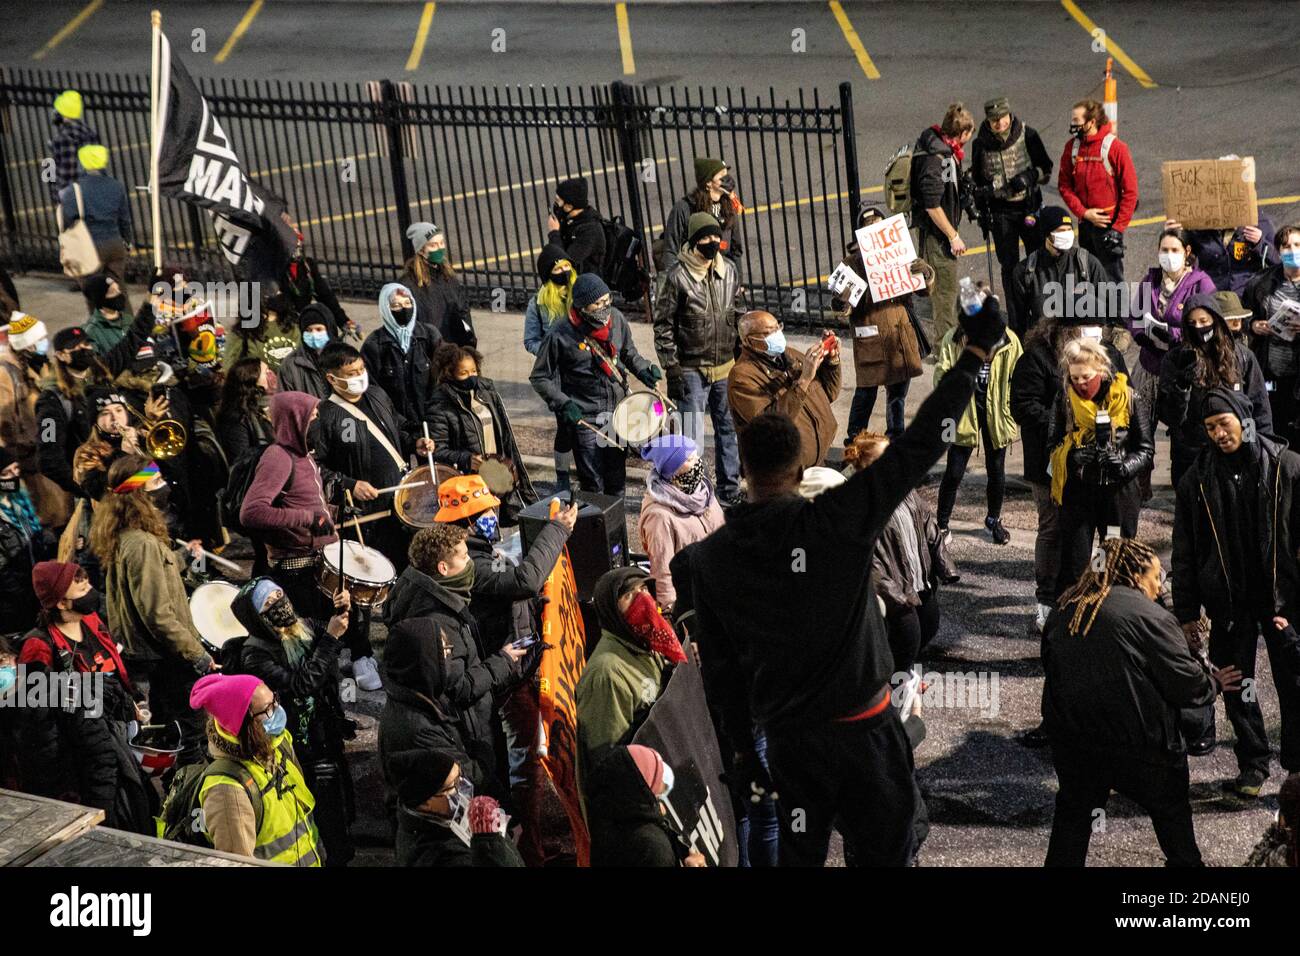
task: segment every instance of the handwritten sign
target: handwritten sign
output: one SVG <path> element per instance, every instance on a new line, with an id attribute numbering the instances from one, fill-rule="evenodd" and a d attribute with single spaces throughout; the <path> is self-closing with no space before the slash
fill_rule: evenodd
<path id="1" fill-rule="evenodd" d="M 911 272 L 910 266 L 917 257 L 913 243 L 903 215 L 899 214 L 858 229 L 855 234 L 857 240 L 872 298 L 876 303 L 921 290 L 925 284 L 924 277 Z"/>
<path id="2" fill-rule="evenodd" d="M 1166 217 L 1180 223 L 1186 229 L 1234 228 L 1258 223 L 1255 165 L 1253 156 L 1234 159 L 1162 162 L 1162 187 Z"/>

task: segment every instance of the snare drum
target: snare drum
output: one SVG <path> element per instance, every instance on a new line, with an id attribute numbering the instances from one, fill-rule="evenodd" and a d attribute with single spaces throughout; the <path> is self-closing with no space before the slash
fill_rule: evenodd
<path id="1" fill-rule="evenodd" d="M 234 615 L 232 608 L 233 601 L 239 590 L 236 585 L 222 581 L 214 581 L 200 585 L 190 597 L 189 606 L 192 620 L 206 650 L 215 657 L 219 657 L 222 646 L 230 639 L 247 635 L 247 631 Z"/>
<path id="2" fill-rule="evenodd" d="M 394 494 L 394 513 L 402 523 L 414 529 L 431 528 L 436 524 L 435 517 L 440 507 L 438 496 L 438 487 L 443 481 L 458 475 L 457 470 L 442 464 L 434 464 L 435 472 L 431 479 L 429 466 L 425 465 L 411 471 L 403 478 L 402 485 Z"/>
<path id="3" fill-rule="evenodd" d="M 655 391 L 638 391 L 629 393 L 615 408 L 610 420 L 611 427 L 622 443 L 628 446 L 642 446 L 663 432 L 668 419 L 667 402 Z"/>
<path id="4" fill-rule="evenodd" d="M 352 604 L 376 610 L 383 605 L 396 579 L 396 568 L 380 551 L 347 539 L 343 543 L 343 566 L 341 575 L 339 567 L 339 545 L 331 544 L 323 548 L 323 558 L 317 572 L 317 584 L 323 593 L 332 597 L 339 589 L 341 583 L 350 593 Z"/>

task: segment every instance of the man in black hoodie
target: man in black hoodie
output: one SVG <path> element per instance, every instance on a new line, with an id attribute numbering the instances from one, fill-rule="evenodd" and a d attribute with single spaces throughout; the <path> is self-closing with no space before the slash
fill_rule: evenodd
<path id="1" fill-rule="evenodd" d="M 559 183 L 548 220 L 548 242 L 563 247 L 576 273 L 601 273 L 605 255 L 605 235 L 599 212 L 589 205 L 587 180 L 581 178 L 572 178 Z"/>
<path id="2" fill-rule="evenodd" d="M 1281 765 L 1290 772 L 1300 770 L 1300 638 L 1291 622 L 1300 619 L 1300 566 L 1295 555 L 1300 539 L 1300 500 L 1294 495 L 1300 475 L 1300 457 L 1282 442 L 1242 427 L 1252 419 L 1253 408 L 1247 393 L 1221 386 L 1208 390 L 1198 415 L 1210 440 L 1177 485 L 1173 543 L 1174 611 L 1185 632 L 1196 637 L 1202 608 L 1211 620 L 1208 654 L 1216 664 L 1236 666 L 1253 683 L 1259 635 L 1263 634 L 1278 693 L 1282 727 Z M 1235 732 L 1239 775 L 1230 787 L 1241 797 L 1256 797 L 1269 773 L 1270 745 L 1256 694 L 1239 692 L 1225 693 L 1225 710 Z"/>
<path id="3" fill-rule="evenodd" d="M 915 808 L 911 749 L 890 698 L 889 680 L 895 669 L 870 571 L 876 540 L 898 506 L 946 450 L 944 420 L 958 418 L 973 396 L 977 373 L 1006 328 L 996 299 L 990 297 L 979 312 L 961 319 L 968 343 L 953 367 L 918 410 L 912 424 L 873 465 L 809 502 L 796 494 L 800 479 L 798 430 L 783 415 L 765 414 L 755 419 L 740 437 L 751 501 L 730 511 L 724 526 L 696 546 L 691 564 L 702 663 L 735 749 L 743 754 L 736 772 L 745 775 L 755 794 L 778 791 L 782 808 L 781 865 L 824 865 L 832 824 L 843 834 L 847 852 L 856 865 L 907 865 L 916 853 L 912 827 Z M 755 723 L 767 733 L 770 780 L 752 744 Z"/>
<path id="4" fill-rule="evenodd" d="M 1036 243 L 1036 231 L 1025 219 L 1041 207 L 1041 185 L 1050 181 L 1053 164 L 1036 130 L 1023 124 L 1012 112 L 1007 98 L 1001 95 L 985 103 L 986 120 L 981 124 L 973 144 L 971 170 L 976 188 L 976 197 L 988 210 L 992 236 L 1001 270 L 1001 277 L 1004 297 L 1010 294 L 1012 273 L 1020 258 L 1020 245 L 1023 240 L 1026 250 L 1032 250 Z M 1015 302 L 1008 300 L 1009 324 L 1016 328 Z"/>

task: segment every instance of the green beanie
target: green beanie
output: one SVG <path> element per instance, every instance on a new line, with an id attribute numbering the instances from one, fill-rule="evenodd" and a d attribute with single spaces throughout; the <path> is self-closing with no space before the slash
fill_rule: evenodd
<path id="1" fill-rule="evenodd" d="M 721 237 L 722 229 L 717 219 L 708 212 L 696 212 L 689 217 L 687 228 L 687 243 L 693 246 L 707 236 L 714 236 Z"/>
<path id="2" fill-rule="evenodd" d="M 711 179 L 721 170 L 729 168 L 723 160 L 705 157 L 697 157 L 694 161 L 694 169 L 697 185 L 702 186 Z"/>

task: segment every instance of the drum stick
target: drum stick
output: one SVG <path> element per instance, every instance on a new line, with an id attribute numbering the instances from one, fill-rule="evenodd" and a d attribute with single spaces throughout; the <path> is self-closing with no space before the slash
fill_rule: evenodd
<path id="1" fill-rule="evenodd" d="M 434 480 L 436 476 L 432 454 L 432 449 L 427 454 L 427 462 L 430 472 L 430 481 Z M 432 443 L 427 422 L 422 422 L 423 437 Z"/>
<path id="2" fill-rule="evenodd" d="M 206 558 L 223 567 L 229 570 L 242 574 L 244 573 L 240 565 L 204 549 L 200 549 L 200 553 Z M 174 539 L 177 544 L 188 548 L 188 542 L 181 539 Z"/>
<path id="3" fill-rule="evenodd" d="M 354 514 L 352 520 L 353 527 L 357 535 L 358 542 L 365 548 L 365 544 L 360 527 L 360 523 Z M 351 491 L 345 489 L 345 495 L 347 504 L 350 511 L 354 508 Z M 344 570 L 340 565 L 340 574 Z"/>
<path id="4" fill-rule="evenodd" d="M 393 511 L 390 509 L 384 511 L 372 513 L 358 518 L 353 518 L 353 524 L 357 525 L 379 520 L 389 517 L 393 515 Z"/>
<path id="5" fill-rule="evenodd" d="M 400 483 L 395 485 L 375 490 L 377 494 L 383 494 L 392 493 L 404 488 L 416 488 L 431 484 L 427 481 L 409 483 Z"/>
<path id="6" fill-rule="evenodd" d="M 577 423 L 600 435 L 604 434 L 600 429 L 592 425 L 584 419 L 579 419 Z"/>

